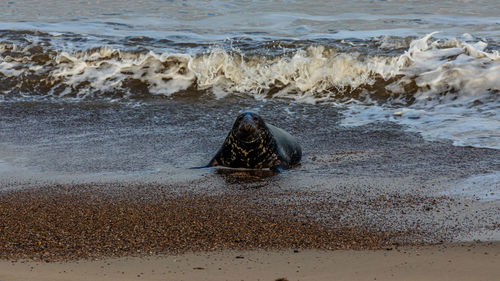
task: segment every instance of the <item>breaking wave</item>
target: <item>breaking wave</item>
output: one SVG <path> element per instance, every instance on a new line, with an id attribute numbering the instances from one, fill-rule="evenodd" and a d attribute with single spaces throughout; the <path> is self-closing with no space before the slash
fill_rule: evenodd
<path id="1" fill-rule="evenodd" d="M 373 54 L 339 49 L 334 46 L 315 44 L 274 55 L 260 54 L 246 54 L 242 50 L 213 47 L 199 54 L 122 50 L 105 46 L 86 50 L 64 51 L 46 47 L 39 43 L 31 43 L 23 46 L 7 42 L 0 43 L 0 90 L 2 99 L 35 97 L 92 99 L 99 98 L 122 99 L 137 99 L 180 95 L 188 91 L 200 91 L 220 97 L 233 94 L 248 95 L 257 98 L 282 98 L 311 103 L 330 101 L 334 102 L 363 101 L 367 100 L 408 104 L 440 101 L 453 102 L 457 100 L 477 103 L 483 100 L 498 99 L 500 88 L 500 56 L 497 50 L 486 50 L 487 44 L 481 41 L 473 43 L 453 39 L 443 40 L 433 40 L 431 34 L 411 42 L 404 52 L 398 55 Z M 388 44 L 405 44 L 402 38 L 399 42 L 383 41 L 378 46 L 379 50 L 387 49 Z"/>

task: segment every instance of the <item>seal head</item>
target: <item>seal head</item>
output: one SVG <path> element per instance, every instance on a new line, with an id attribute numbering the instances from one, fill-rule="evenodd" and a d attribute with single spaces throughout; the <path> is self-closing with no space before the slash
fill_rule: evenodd
<path id="1" fill-rule="evenodd" d="M 257 169 L 268 168 L 278 170 L 287 168 L 300 162 L 301 154 L 301 148 L 293 137 L 283 130 L 266 123 L 257 113 L 247 112 L 238 116 L 224 143 L 217 153 L 207 166 L 223 166 L 237 168 L 248 168 Z"/>
<path id="2" fill-rule="evenodd" d="M 262 118 L 258 115 L 254 113 L 249 112 L 240 115 L 236 120 L 231 131 L 231 133 L 237 141 L 242 143 L 249 144 L 253 143 L 257 141 L 266 133 L 265 130 L 267 129 L 265 123 Z"/>

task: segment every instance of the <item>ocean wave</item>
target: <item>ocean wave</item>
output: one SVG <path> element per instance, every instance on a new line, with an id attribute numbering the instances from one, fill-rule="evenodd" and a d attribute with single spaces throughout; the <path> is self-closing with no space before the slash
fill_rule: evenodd
<path id="1" fill-rule="evenodd" d="M 77 101 L 84 100 L 107 100 L 131 102 L 148 102 L 152 99 L 174 99 L 188 96 L 193 103 L 202 103 L 208 98 L 222 98 L 235 95 L 264 100 L 281 100 L 310 104 L 329 103 L 341 106 L 344 117 L 342 124 L 348 126 L 365 124 L 375 121 L 388 121 L 398 123 L 428 139 L 449 139 L 456 145 L 484 147 L 500 149 L 500 52 L 469 35 L 461 39 L 434 39 L 432 34 L 419 38 L 378 37 L 367 41 L 357 40 L 330 43 L 309 41 L 231 42 L 230 47 L 217 45 L 203 45 L 200 52 L 160 52 L 141 47 L 134 50 L 104 45 L 82 50 L 59 49 L 43 40 L 33 40 L 38 34 L 30 34 L 30 40 L 19 42 L 0 41 L 0 101 L 35 100 Z M 137 39 L 148 44 L 151 40 Z"/>
<path id="2" fill-rule="evenodd" d="M 83 50 L 65 51 L 50 48 L 36 41 L 23 45 L 7 42 L 0 42 L 0 99 L 40 97 L 52 98 L 101 99 L 138 99 L 181 95 L 188 90 L 211 94 L 218 98 L 233 94 L 250 96 L 260 99 L 278 98 L 310 103 L 365 101 L 410 104 L 453 102 L 477 103 L 493 99 L 498 100 L 500 89 L 500 56 L 497 50 L 486 50 L 487 44 L 481 41 L 472 43 L 455 39 L 434 40 L 430 34 L 422 38 L 411 41 L 408 47 L 398 55 L 378 53 L 373 54 L 318 44 L 312 44 L 278 54 L 254 53 L 248 54 L 241 50 L 215 47 L 198 54 L 165 52 L 159 53 L 142 49 L 137 51 L 123 50 L 106 46 Z M 393 46 L 408 46 L 408 38 L 403 38 L 398 41 L 389 37 L 370 40 L 380 50 L 389 49 Z"/>

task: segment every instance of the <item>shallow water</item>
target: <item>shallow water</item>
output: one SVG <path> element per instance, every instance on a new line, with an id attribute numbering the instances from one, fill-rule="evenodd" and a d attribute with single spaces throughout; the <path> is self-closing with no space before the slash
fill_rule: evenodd
<path id="1" fill-rule="evenodd" d="M 209 171 L 190 171 L 188 167 L 201 165 L 210 158 L 222 141 L 235 117 L 241 111 L 255 110 L 268 121 L 297 135 L 305 150 L 303 166 L 280 178 L 298 188 L 312 184 L 305 177 L 314 174 L 318 179 L 317 186 L 333 179 L 340 181 L 376 176 L 384 179 L 401 176 L 429 181 L 429 172 L 450 182 L 479 173 L 498 172 L 498 150 L 500 146 L 500 20 L 497 1 L 366 1 L 316 2 L 214 1 L 122 1 L 118 7 L 114 1 L 47 1 L 42 5 L 35 1 L 4 1 L 0 13 L 0 172 L 4 183 L 28 180 L 61 181 L 124 180 L 182 182 L 213 174 Z M 355 152 L 347 158 L 334 153 Z M 418 166 L 436 164 L 426 170 Z"/>

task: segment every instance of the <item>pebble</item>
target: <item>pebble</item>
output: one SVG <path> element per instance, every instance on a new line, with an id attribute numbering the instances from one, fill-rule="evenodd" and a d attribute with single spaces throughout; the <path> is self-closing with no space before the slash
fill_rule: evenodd
<path id="1" fill-rule="evenodd" d="M 85 185 L 61 185 L 0 193 L 0 258 L 13 260 L 22 259 L 57 261 L 165 254 L 178 254 L 190 251 L 203 251 L 259 249 L 291 249 L 295 252 L 308 248 L 331 250 L 338 249 L 379 249 L 394 245 L 395 240 L 408 241 L 409 232 L 387 232 L 366 227 L 349 227 L 335 219 L 323 224 L 307 217 L 298 217 L 295 205 L 280 204 L 249 197 L 256 192 L 214 195 L 194 193 L 169 193 L 172 187 L 152 184 L 139 186 L 124 185 L 111 190 L 109 186 Z M 341 212 L 346 203 L 326 207 L 334 214 Z M 109 190 L 121 191 L 116 194 Z"/>

